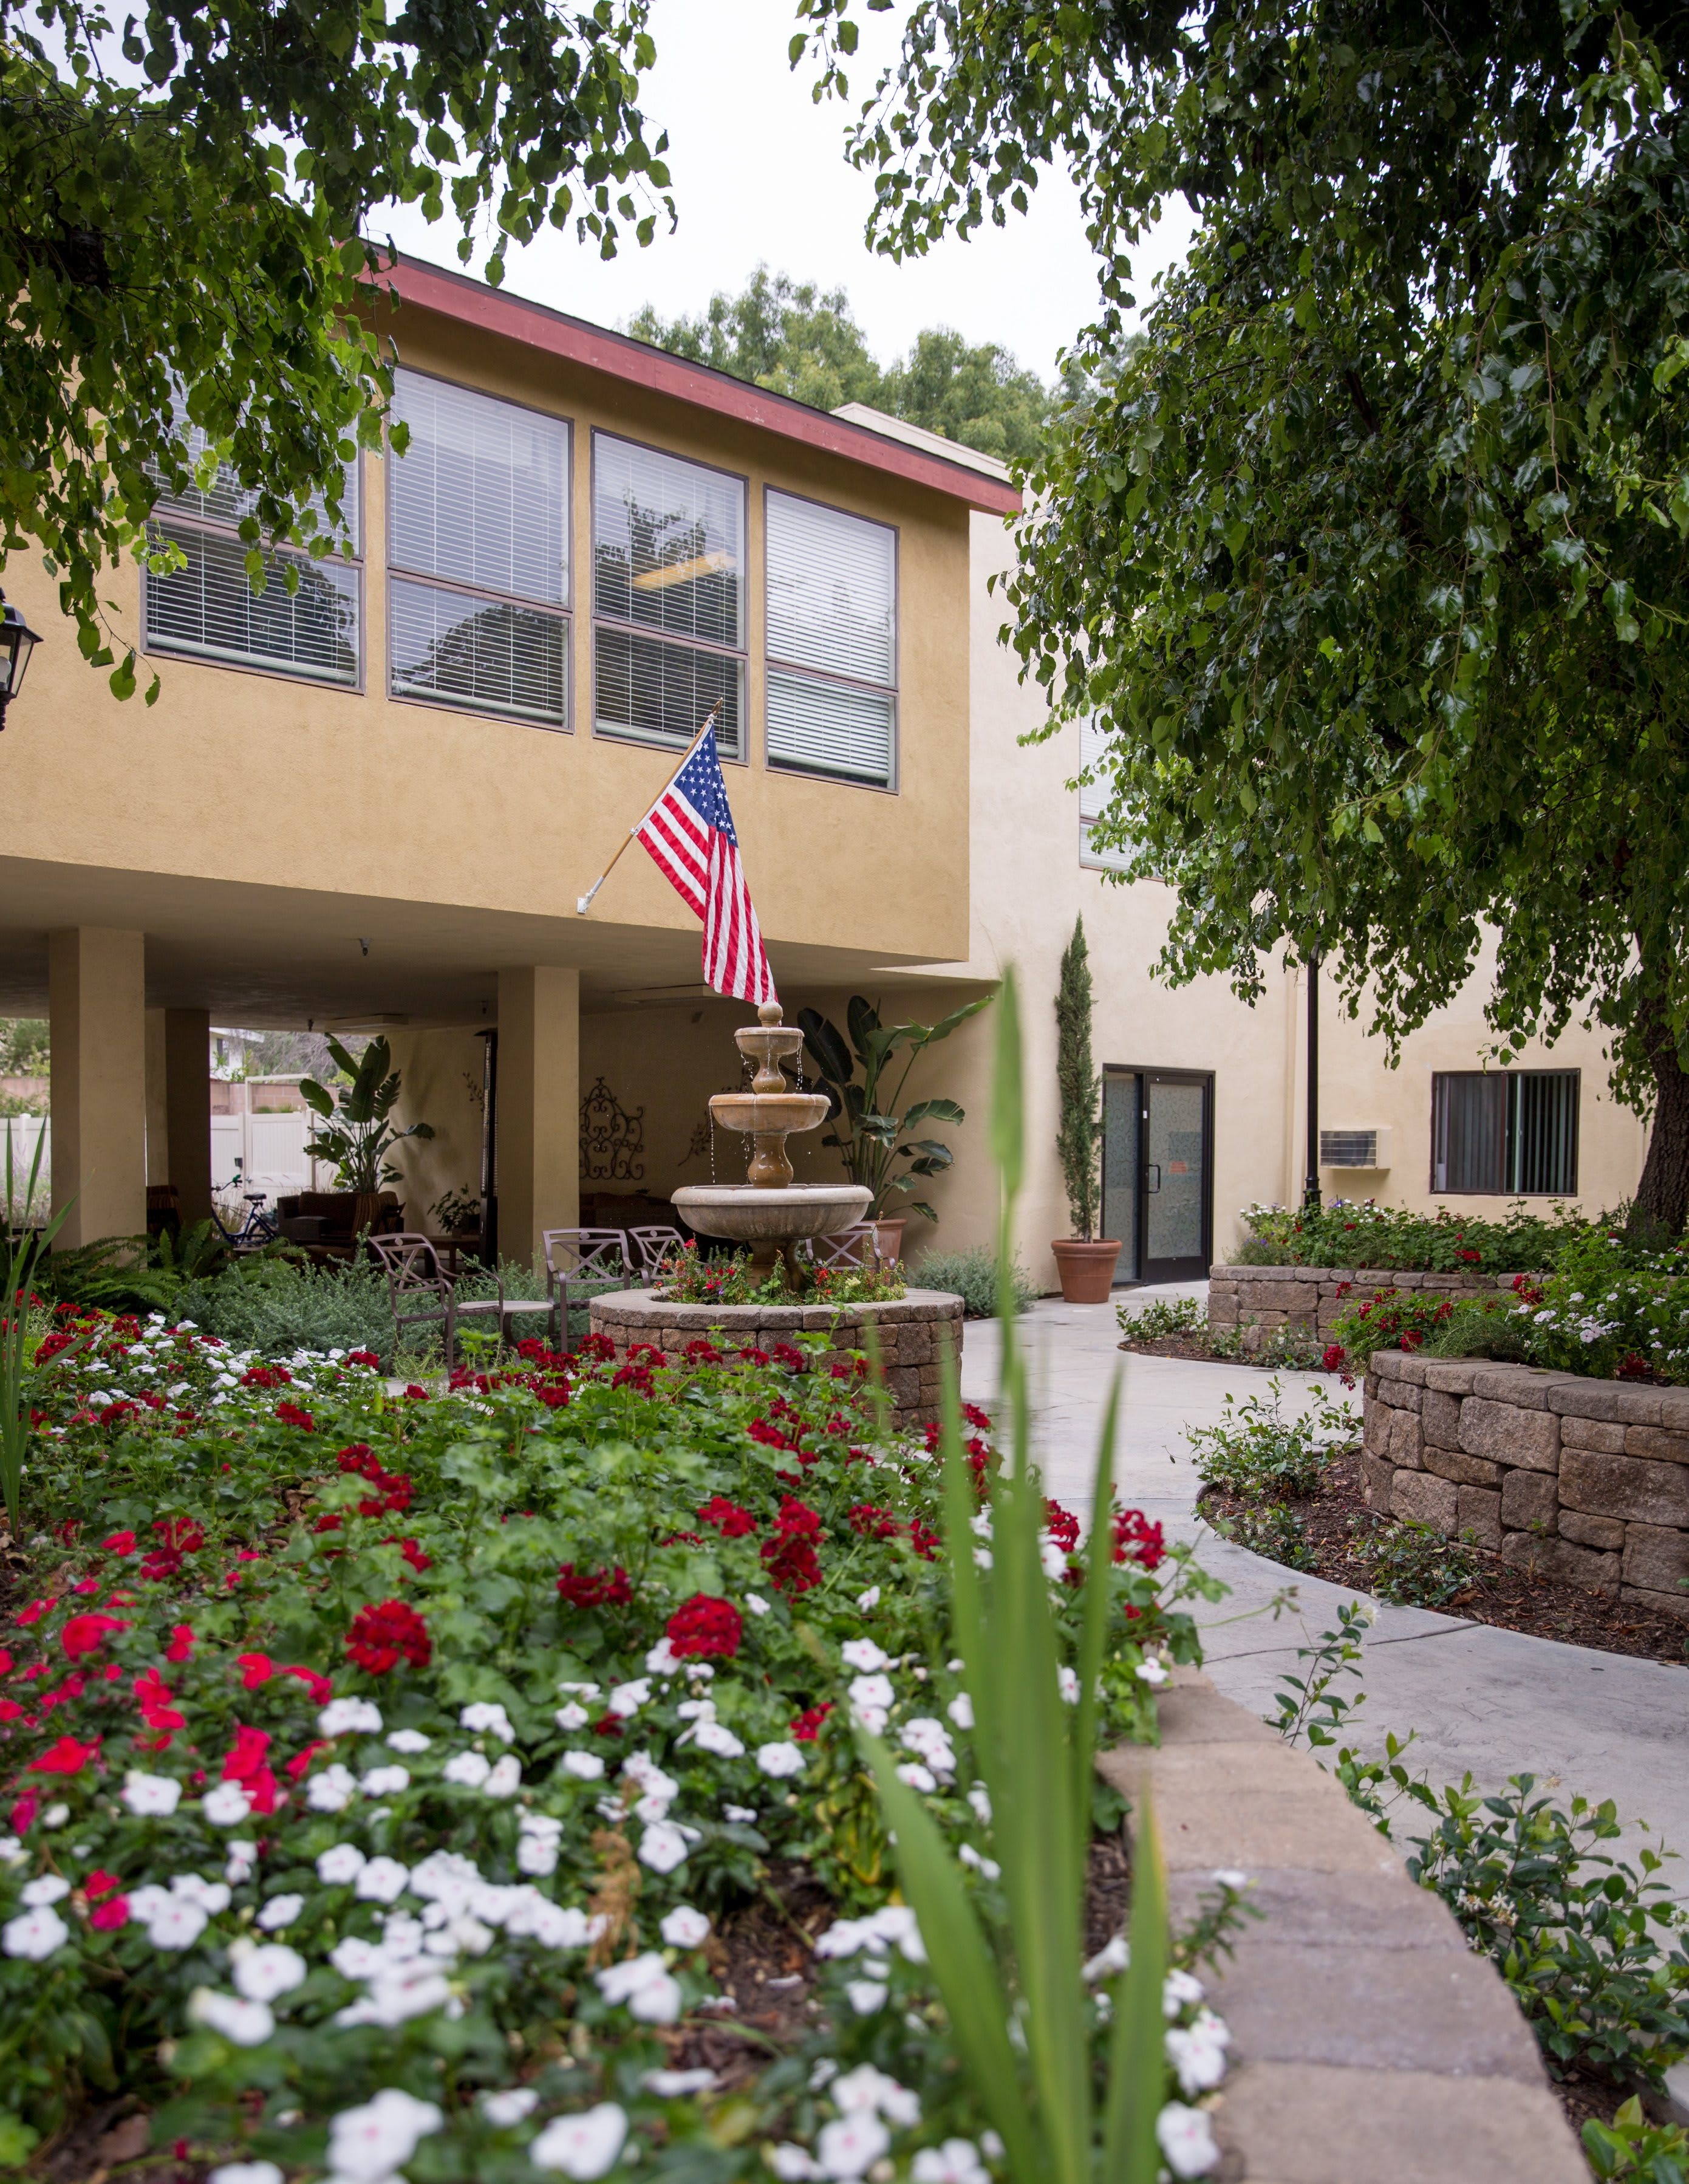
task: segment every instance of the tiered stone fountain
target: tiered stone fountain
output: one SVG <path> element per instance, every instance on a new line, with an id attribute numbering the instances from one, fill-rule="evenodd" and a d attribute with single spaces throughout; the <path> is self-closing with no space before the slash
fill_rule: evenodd
<path id="1" fill-rule="evenodd" d="M 947 1293 L 911 1289 L 902 1300 L 834 1306 L 808 1298 L 796 1248 L 804 1240 L 835 1234 L 864 1219 L 871 1194 L 865 1186 L 847 1184 L 797 1184 L 786 1149 L 787 1137 L 817 1128 L 828 1117 L 828 1097 L 792 1089 L 782 1064 L 797 1061 L 803 1042 L 802 1030 L 782 1024 L 779 1003 L 767 1001 L 758 1009 L 759 1022 L 734 1033 L 741 1053 L 758 1064 L 749 1090 L 714 1095 L 708 1102 L 714 1123 L 752 1140 L 745 1184 L 686 1186 L 672 1194 L 672 1203 L 697 1234 L 750 1245 L 752 1269 L 765 1279 L 783 1267 L 790 1299 L 775 1303 L 731 1306 L 659 1302 L 647 1290 L 617 1291 L 591 1301 L 592 1330 L 608 1335 L 621 1355 L 636 1343 L 658 1347 L 670 1362 L 683 1362 L 686 1344 L 705 1335 L 726 1346 L 768 1347 L 801 1331 L 829 1334 L 828 1363 L 867 1349 L 864 1324 L 872 1322 L 898 1424 L 921 1424 L 938 1414 L 940 1342 L 947 1340 L 959 1364 L 962 1346 L 963 1302 Z"/>

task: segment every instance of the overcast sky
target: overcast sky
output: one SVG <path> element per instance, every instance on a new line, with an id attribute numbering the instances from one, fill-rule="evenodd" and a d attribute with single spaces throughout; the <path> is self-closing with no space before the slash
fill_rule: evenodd
<path id="1" fill-rule="evenodd" d="M 917 332 L 936 324 L 954 326 L 972 342 L 994 340 L 1047 378 L 1058 352 L 1095 312 L 1096 281 L 1073 187 L 1064 175 L 1046 179 L 1026 215 L 900 266 L 869 254 L 862 237 L 872 182 L 847 164 L 842 150 L 847 109 L 810 101 L 811 66 L 790 70 L 786 52 L 795 27 L 792 0 L 655 0 L 652 23 L 659 55 L 643 95 L 649 121 L 668 130 L 679 226 L 642 251 L 631 239 L 610 264 L 553 229 L 510 258 L 506 284 L 523 295 L 601 323 L 621 326 L 647 300 L 666 317 L 698 312 L 717 289 L 738 290 L 759 263 L 826 288 L 845 287 L 874 353 L 883 363 L 907 349 Z M 401 209 L 387 223 L 400 248 L 452 265 L 456 231 Z M 853 108 L 878 73 L 867 54 L 895 51 L 897 13 L 864 16 L 864 50 L 851 71 Z M 1136 269 L 1141 280 L 1184 248 L 1185 223 L 1170 219 Z"/>

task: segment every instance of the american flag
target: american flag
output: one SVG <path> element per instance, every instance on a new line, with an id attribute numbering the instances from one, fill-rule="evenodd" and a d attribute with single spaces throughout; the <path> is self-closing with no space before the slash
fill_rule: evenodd
<path id="1" fill-rule="evenodd" d="M 718 992 L 754 1003 L 778 998 L 747 884 L 712 725 L 708 729 L 635 833 L 672 885 L 703 922 L 703 967 L 705 983 Z"/>

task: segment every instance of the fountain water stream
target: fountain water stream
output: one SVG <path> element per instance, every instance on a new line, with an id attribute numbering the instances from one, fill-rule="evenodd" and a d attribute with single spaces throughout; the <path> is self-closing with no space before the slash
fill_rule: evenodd
<path id="1" fill-rule="evenodd" d="M 779 1002 L 762 1003 L 758 1024 L 736 1030 L 734 1037 L 742 1054 L 758 1065 L 749 1091 L 717 1094 L 708 1102 L 714 1123 L 751 1138 L 752 1150 L 746 1184 L 683 1186 L 670 1200 L 695 1232 L 751 1245 L 752 1269 L 765 1279 L 783 1262 L 789 1284 L 800 1286 L 793 1247 L 803 1239 L 834 1234 L 863 1219 L 872 1194 L 866 1186 L 850 1184 L 797 1184 L 786 1149 L 787 1136 L 815 1129 L 828 1117 L 828 1097 L 791 1089 L 782 1064 L 801 1055 L 803 1033 L 782 1023 Z"/>

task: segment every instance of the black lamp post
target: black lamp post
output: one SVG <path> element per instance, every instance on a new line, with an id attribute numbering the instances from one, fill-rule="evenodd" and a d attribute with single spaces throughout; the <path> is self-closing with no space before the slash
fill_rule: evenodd
<path id="1" fill-rule="evenodd" d="M 1320 1204 L 1319 1094 L 1318 980 L 1321 958 L 1318 951 L 1311 951 L 1308 960 L 1306 1127 L 1307 1164 L 1304 1184 L 1304 1206 L 1310 1210 L 1317 1210 Z"/>
<path id="2" fill-rule="evenodd" d="M 32 652 L 40 639 L 16 609 L 5 603 L 3 592 L 0 592 L 0 730 L 3 730 L 8 705 L 20 688 Z"/>

